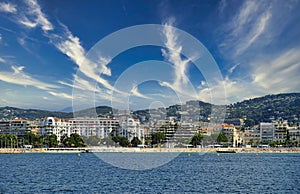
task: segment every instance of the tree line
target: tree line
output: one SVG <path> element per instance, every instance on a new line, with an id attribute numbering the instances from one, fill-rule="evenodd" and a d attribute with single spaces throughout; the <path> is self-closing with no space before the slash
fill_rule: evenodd
<path id="1" fill-rule="evenodd" d="M 45 148 L 66 147 L 83 147 L 87 146 L 84 142 L 82 137 L 80 135 L 76 134 L 71 134 L 69 138 L 66 134 L 61 137 L 60 144 L 59 143 L 55 134 L 50 134 L 38 135 L 34 133 L 30 132 L 28 132 L 19 139 L 16 135 L 10 134 L 0 134 L 0 147 L 3 148 L 13 148 L 24 147 L 24 145 L 32 145 L 33 148 Z"/>
<path id="2" fill-rule="evenodd" d="M 106 141 L 111 141 L 114 143 L 110 145 L 125 147 L 137 147 L 143 143 L 138 137 L 134 137 L 130 142 L 128 138 L 115 135 L 110 138 L 102 139 L 96 136 L 86 137 L 82 137 L 78 134 L 75 133 L 70 135 L 70 138 L 66 134 L 62 136 L 59 143 L 55 134 L 50 134 L 38 135 L 30 132 L 23 135 L 22 139 L 18 139 L 17 135 L 9 134 L 0 134 L 0 148 L 13 148 L 22 147 L 25 145 L 32 145 L 33 148 L 62 147 L 86 147 L 87 145 L 92 146 L 97 146 Z M 157 132 L 150 135 L 152 136 L 144 138 L 145 145 L 157 146 L 159 147 L 168 140 L 163 132 Z M 189 143 L 195 147 L 202 144 L 204 139 L 208 138 L 200 133 L 196 133 L 192 138 Z M 218 143 L 224 142 L 228 142 L 227 138 L 224 134 L 220 133 L 216 139 Z"/>

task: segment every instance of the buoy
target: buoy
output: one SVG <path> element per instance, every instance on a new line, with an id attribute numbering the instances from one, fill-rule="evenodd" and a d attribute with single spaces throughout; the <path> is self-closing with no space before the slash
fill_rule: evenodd
<path id="1" fill-rule="evenodd" d="M 79 156 L 77 157 L 80 157 L 80 153 L 76 154 Z"/>
<path id="2" fill-rule="evenodd" d="M 188 156 L 190 156 L 190 153 L 188 153 Z"/>
<path id="3" fill-rule="evenodd" d="M 256 153 L 256 156 L 258 156 L 258 153 Z"/>
<path id="4" fill-rule="evenodd" d="M 218 156 L 221 154 L 217 153 L 217 157 Z"/>

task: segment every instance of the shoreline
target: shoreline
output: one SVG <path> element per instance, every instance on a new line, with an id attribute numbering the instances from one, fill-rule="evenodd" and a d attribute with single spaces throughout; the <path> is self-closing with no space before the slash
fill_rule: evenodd
<path id="1" fill-rule="evenodd" d="M 217 151 L 233 151 L 236 153 L 300 153 L 300 147 L 294 148 L 126 148 L 104 147 L 87 147 L 85 148 L 35 148 L 31 149 L 15 148 L 0 148 L 0 154 L 11 154 L 34 153 L 50 153 L 48 154 L 55 153 L 173 153 L 217 153 Z"/>

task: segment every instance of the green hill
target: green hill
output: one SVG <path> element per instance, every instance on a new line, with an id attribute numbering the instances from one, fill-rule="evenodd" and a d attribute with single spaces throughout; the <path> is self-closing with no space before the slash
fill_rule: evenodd
<path id="1" fill-rule="evenodd" d="M 290 93 L 284 94 L 269 95 L 227 105 L 226 119 L 231 119 L 242 118 L 246 120 L 246 125 L 251 126 L 263 121 L 270 121 L 274 119 L 286 119 L 290 122 L 299 122 L 300 112 L 300 93 Z M 193 101 L 189 101 L 184 105 L 174 105 L 170 106 L 165 110 L 159 109 L 147 110 L 138 110 L 133 112 L 133 116 L 140 119 L 143 123 L 149 121 L 151 111 L 156 114 L 165 114 L 169 117 L 172 116 L 176 118 L 180 118 L 182 110 L 194 116 L 194 120 L 207 121 L 211 110 L 211 104 L 200 101 Z M 34 109 L 23 109 L 11 107 L 2 107 L 0 110 L 0 119 L 11 119 L 17 117 L 32 120 L 50 116 L 62 118 L 72 118 L 74 113 L 57 112 Z M 113 117 L 113 108 L 106 106 L 97 106 L 96 111 L 98 116 L 109 117 Z M 89 115 L 94 109 L 86 109 L 76 113 L 76 115 Z"/>

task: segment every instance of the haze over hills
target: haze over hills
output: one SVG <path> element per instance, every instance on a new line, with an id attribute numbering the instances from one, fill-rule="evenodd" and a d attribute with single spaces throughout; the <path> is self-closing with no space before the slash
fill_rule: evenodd
<path id="1" fill-rule="evenodd" d="M 246 121 L 246 125 L 252 126 L 253 125 L 263 121 L 270 121 L 276 119 L 285 119 L 290 121 L 288 122 L 299 122 L 300 112 L 300 93 L 289 93 L 285 94 L 269 95 L 227 105 L 226 117 L 227 119 L 238 118 L 244 118 Z M 52 116 L 62 118 L 73 118 L 73 112 L 63 112 L 32 109 L 23 109 L 11 107 L 2 107 L 0 110 L 0 119 L 24 118 L 31 120 Z M 168 116 L 180 117 L 181 105 L 172 105 L 165 109 L 139 110 L 133 112 L 133 116 L 138 118 L 145 122 L 149 119 L 151 111 L 158 111 L 162 112 Z M 200 112 L 196 112 L 197 119 L 201 121 L 208 121 L 212 104 L 200 101 L 189 101 L 185 103 L 189 107 L 198 106 Z M 96 109 L 98 116 L 111 117 L 114 115 L 111 107 L 105 106 L 98 106 Z M 85 115 L 93 109 L 86 109 L 76 113 L 79 115 Z"/>

